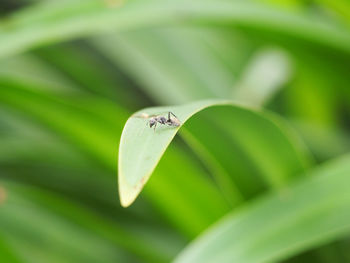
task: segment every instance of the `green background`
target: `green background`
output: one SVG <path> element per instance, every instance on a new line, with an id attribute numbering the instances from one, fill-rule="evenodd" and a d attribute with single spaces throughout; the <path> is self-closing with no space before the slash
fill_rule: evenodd
<path id="1" fill-rule="evenodd" d="M 323 263 L 350 262 L 350 156 L 346 155 L 350 148 L 350 2 L 345 0 L 65 0 L 3 0 L 0 7 L 0 262 L 42 263 L 77 262 L 171 262 L 319 262 Z M 236 106 L 216 107 L 201 111 L 184 124 L 160 161 L 146 186 L 134 203 L 128 208 L 121 207 L 118 195 L 118 149 L 123 127 L 133 113 L 147 107 L 185 104 L 204 99 L 234 100 Z M 158 146 L 156 133 L 141 124 L 155 142 L 148 149 L 147 154 L 154 155 Z M 129 168 L 137 164 L 138 152 L 136 147 L 128 160 Z M 178 111 L 181 117 L 190 113 L 180 107 Z"/>

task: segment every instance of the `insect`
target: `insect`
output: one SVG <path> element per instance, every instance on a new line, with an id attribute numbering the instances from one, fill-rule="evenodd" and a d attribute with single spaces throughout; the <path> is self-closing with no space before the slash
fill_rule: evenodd
<path id="1" fill-rule="evenodd" d="M 181 123 L 177 117 L 176 116 L 176 115 L 169 111 L 168 114 L 168 118 L 159 115 L 153 116 L 149 116 L 151 117 L 147 123 L 150 127 L 151 129 L 154 125 L 154 131 L 156 128 L 158 123 L 163 124 L 161 125 L 166 125 L 170 126 L 177 127 L 181 125 Z"/>

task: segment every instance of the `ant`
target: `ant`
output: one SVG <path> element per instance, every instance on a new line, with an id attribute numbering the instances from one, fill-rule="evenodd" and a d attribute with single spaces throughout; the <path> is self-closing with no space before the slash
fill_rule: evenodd
<path id="1" fill-rule="evenodd" d="M 158 122 L 159 123 L 163 125 L 166 125 L 176 127 L 180 126 L 180 124 L 181 124 L 179 120 L 176 116 L 176 115 L 169 111 L 168 114 L 168 118 L 167 118 L 163 116 L 153 116 L 147 123 L 150 127 L 151 129 L 154 125 L 154 132 L 155 130 Z M 171 118 L 171 114 L 174 117 L 176 118 Z"/>

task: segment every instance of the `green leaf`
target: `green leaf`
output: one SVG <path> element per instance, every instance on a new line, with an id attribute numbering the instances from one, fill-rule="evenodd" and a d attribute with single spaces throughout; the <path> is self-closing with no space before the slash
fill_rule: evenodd
<path id="1" fill-rule="evenodd" d="M 158 107 L 142 110 L 132 115 L 126 123 L 121 136 L 119 150 L 118 169 L 119 191 L 122 206 L 128 206 L 134 201 L 155 168 L 166 149 L 176 134 L 181 125 L 177 127 L 164 128 L 159 126 L 156 131 L 146 126 L 149 116 L 162 114 L 166 114 L 170 111 L 177 113 L 179 123 L 183 123 L 196 112 L 207 107 L 215 104 L 215 101 L 203 101 L 179 107 Z M 216 104 L 221 104 L 217 100 Z"/>
<path id="2" fill-rule="evenodd" d="M 94 38 L 91 41 L 106 57 L 125 71 L 137 81 L 142 89 L 158 103 L 167 104 L 178 104 L 206 98 L 227 98 L 231 95 L 231 91 L 237 75 L 232 68 L 234 62 L 237 68 L 241 66 L 242 61 L 250 51 L 251 46 L 238 35 L 233 32 L 229 37 L 218 30 L 214 30 L 178 27 L 127 32 Z M 232 51 L 232 45 L 236 45 L 237 51 Z M 223 62 L 220 56 L 224 57 L 228 60 Z"/>
<path id="3" fill-rule="evenodd" d="M 350 156 L 346 156 L 314 170 L 310 173 L 308 177 L 304 177 L 292 184 L 281 194 L 269 194 L 259 200 L 246 205 L 237 211 L 233 212 L 217 223 L 210 229 L 191 244 L 176 258 L 175 262 L 181 263 L 190 262 L 239 262 L 243 263 L 264 262 L 278 262 L 303 251 L 340 238 L 348 234 L 350 230 L 350 199 L 349 190 Z"/>
<path id="4" fill-rule="evenodd" d="M 54 93 L 46 92 L 36 88 L 34 83 L 30 84 L 8 79 L 0 79 L 0 101 L 4 106 L 32 119 L 40 124 L 44 124 L 50 130 L 56 133 L 92 160 L 97 167 L 103 167 L 106 174 L 113 175 L 117 167 L 115 162 L 118 146 L 118 139 L 122 131 L 122 126 L 127 118 L 124 110 L 112 104 L 107 100 L 90 96 L 78 97 L 60 96 Z M 201 189 L 197 188 L 189 192 L 182 192 L 183 200 L 172 200 L 178 207 L 178 211 L 171 209 L 167 203 L 157 202 L 159 210 L 179 229 L 186 235 L 192 238 L 224 214 L 229 211 L 229 206 L 220 192 L 207 178 L 202 175 L 206 173 L 200 165 L 194 162 L 187 162 L 185 166 L 193 171 L 185 178 L 194 185 L 199 185 L 210 192 L 211 196 L 198 198 L 201 194 Z M 171 200 L 170 196 L 174 194 L 171 190 L 173 186 L 169 181 L 180 186 L 182 179 L 178 176 L 176 171 L 170 171 L 167 167 L 159 171 L 162 176 L 167 175 L 175 177 L 161 177 L 165 179 L 162 186 L 156 183 L 151 184 L 153 190 L 146 195 L 154 201 L 157 192 L 164 191 L 164 199 Z M 170 160 L 179 161 L 177 165 L 184 165 L 181 159 L 189 158 L 190 154 L 185 151 L 175 148 Z M 198 224 L 193 228 L 192 218 L 197 220 Z M 207 203 L 212 205 L 202 205 Z"/>
<path id="5" fill-rule="evenodd" d="M 214 222 L 230 211 L 230 205 L 216 186 L 208 176 L 205 170 L 198 168 L 197 160 L 186 150 L 181 148 L 175 142 L 167 151 L 164 157 L 157 167 L 152 177 L 144 190 L 145 196 L 149 199 L 164 212 L 163 213 L 168 219 L 171 222 L 188 237 L 192 239 Z M 208 193 L 203 196 L 203 192 Z M 178 167 L 182 168 L 176 169 Z"/>
<path id="6" fill-rule="evenodd" d="M 50 66 L 56 69 L 56 71 L 70 80 L 82 90 L 89 91 L 97 96 L 103 96 L 112 100 L 119 105 L 128 108 L 136 108 L 136 105 L 143 105 L 138 95 L 134 89 L 129 89 L 126 93 L 127 84 L 126 80 L 117 72 L 115 67 L 111 67 L 110 63 L 106 63 L 105 59 L 102 59 L 99 53 L 93 48 L 88 45 L 81 43 L 79 45 L 72 43 L 74 44 L 61 44 L 39 49 L 34 52 L 38 57 L 46 62 L 47 66 Z"/>
<path id="7" fill-rule="evenodd" d="M 246 67 L 239 80 L 235 85 L 233 92 L 233 99 L 255 106 L 261 106 L 267 103 L 289 79 L 291 75 L 292 68 L 290 59 L 287 54 L 283 50 L 268 48 L 263 48 L 254 54 Z"/>
<path id="8" fill-rule="evenodd" d="M 350 4 L 348 0 L 339 0 L 335 1 L 329 0 L 317 0 L 314 2 L 316 2 L 322 6 L 323 5 L 327 8 L 333 10 L 331 11 L 335 11 L 338 15 L 343 16 L 349 23 L 350 19 Z"/>
<path id="9" fill-rule="evenodd" d="M 79 149 L 94 157 L 101 163 L 105 165 L 112 170 L 115 166 L 114 156 L 116 153 L 116 146 L 110 143 L 116 141 L 121 130 L 121 126 L 126 117 L 126 111 L 114 104 L 110 101 L 105 99 L 78 94 L 80 96 L 75 97 L 61 96 L 57 94 L 43 91 L 37 88 L 35 84 L 24 83 L 20 81 L 8 78 L 0 78 L 0 101 L 5 106 L 9 105 L 19 111 L 24 112 L 31 117 L 46 125 L 53 130 L 59 131 L 66 139 L 72 143 L 76 144 Z"/>
<path id="10" fill-rule="evenodd" d="M 240 107 L 229 101 L 217 100 L 204 100 L 180 106 L 158 107 L 145 109 L 135 113 L 128 120 L 125 125 L 121 138 L 119 152 L 119 192 L 122 205 L 127 206 L 133 202 L 149 178 L 167 148 L 181 126 L 193 115 L 209 107 L 225 105 L 233 110 L 227 112 L 218 110 L 218 115 L 213 117 L 220 121 L 219 125 L 213 125 L 223 130 L 225 125 L 230 132 L 228 136 L 239 138 L 251 159 L 255 160 L 255 165 L 267 177 L 270 184 L 277 188 L 284 186 L 288 180 L 288 177 L 303 170 L 307 159 L 297 147 L 292 145 L 290 135 L 283 126 L 277 120 L 254 111 Z M 177 115 L 178 119 L 182 124 L 178 127 L 161 127 L 160 123 L 155 131 L 146 126 L 146 125 L 152 115 L 162 115 L 166 116 L 169 111 Z M 225 142 L 225 137 L 219 135 L 211 134 L 217 137 L 218 143 Z M 215 138 L 211 137 L 210 140 L 215 143 Z M 203 135 L 207 132 L 204 125 Z M 237 130 L 234 126 L 240 126 Z M 276 147 L 271 146 L 274 143 Z M 233 172 L 228 170 L 227 173 Z"/>
<path id="11" fill-rule="evenodd" d="M 6 190 L 8 197 L 0 207 L 1 214 L 0 225 L 5 236 L 24 258 L 31 258 L 32 262 L 37 262 L 37 258 L 33 257 L 36 253 L 44 258 L 41 262 L 52 262 L 47 257 L 54 259 L 60 259 L 66 262 L 94 262 L 99 261 L 110 262 L 115 260 L 136 262 L 135 257 L 147 262 L 164 262 L 167 256 L 165 252 L 155 250 L 150 242 L 142 239 L 139 235 L 126 230 L 115 221 L 100 215 L 91 209 L 85 207 L 66 197 L 23 184 L 1 180 L 1 186 Z M 32 249 L 25 249 L 21 250 L 19 242 L 27 242 Z"/>
<path id="12" fill-rule="evenodd" d="M 148 26 L 161 25 L 180 22 L 231 25 L 238 25 L 253 29 L 264 30 L 289 36 L 303 41 L 307 40 L 319 45 L 323 45 L 350 53 L 350 37 L 347 29 L 334 23 L 325 23 L 302 13 L 290 12 L 280 8 L 269 7 L 265 5 L 248 1 L 190 1 L 137 1 L 115 2 L 95 0 L 76 0 L 74 1 L 65 1 L 40 3 L 18 13 L 13 17 L 2 20 L 0 24 L 0 57 L 11 55 L 40 45 L 98 33 L 105 31 L 118 31 L 135 29 Z"/>
<path id="13" fill-rule="evenodd" d="M 28 54 L 24 54 L 17 56 L 2 59 L 0 63 L 0 77 L 10 77 L 15 79 L 19 79 L 23 81 L 34 82 L 41 84 L 40 86 L 49 89 L 54 90 L 58 92 L 77 91 L 78 89 L 72 81 L 59 72 L 49 64 L 43 61 L 39 58 L 30 53 Z"/>
<path id="14" fill-rule="evenodd" d="M 201 158 L 210 171 L 227 198 L 234 207 L 242 201 L 253 197 L 259 193 L 270 188 L 277 190 L 288 184 L 289 180 L 303 171 L 311 160 L 305 148 L 287 124 L 275 115 L 265 112 L 259 112 L 240 107 L 214 107 L 186 123 L 186 129 L 181 134 L 192 148 Z"/>
<path id="15" fill-rule="evenodd" d="M 349 133 L 343 130 L 336 127 L 326 127 L 315 122 L 308 122 L 299 120 L 292 123 L 295 128 L 303 139 L 308 147 L 310 149 L 317 160 L 324 161 L 348 153 L 350 148 L 350 138 Z"/>
<path id="16" fill-rule="evenodd" d="M 2 236 L 0 236 L 0 259 L 3 260 L 5 261 L 3 262 L 18 263 L 22 262 L 17 256 L 16 254 L 10 247 L 2 238 Z"/>
<path id="17" fill-rule="evenodd" d="M 148 208 L 141 212 L 140 207 L 149 207 L 148 203 L 143 200 L 131 209 L 122 209 L 116 200 L 116 194 L 115 175 L 98 168 L 91 158 L 85 159 L 78 155 L 73 144 L 69 147 L 48 132 L 38 130 L 33 123 L 28 123 L 23 118 L 17 121 L 15 113 L 8 116 L 11 127 L 1 131 L 0 144 L 1 144 L 0 153 L 1 177 L 36 185 L 57 192 L 66 197 L 74 197 L 74 201 L 81 202 L 108 217 L 112 217 L 115 223 L 121 223 L 125 232 L 137 234 L 139 241 L 149 244 L 149 250 L 155 250 L 159 248 L 168 259 L 172 258 L 184 244 L 179 241 L 179 237 L 167 227 L 155 226 L 153 222 L 160 216 L 154 210 L 150 216 Z M 4 114 L 0 114 L 0 128 L 4 118 Z M 169 242 L 164 243 L 165 234 L 169 238 Z M 43 201 L 39 199 L 33 202 L 38 203 Z M 108 224 L 107 220 L 101 224 Z M 212 220 L 215 221 L 221 214 Z M 0 228 L 6 228 L 6 226 L 0 226 Z M 50 204 L 49 206 L 58 206 Z M 149 222 L 151 217 L 153 221 Z"/>

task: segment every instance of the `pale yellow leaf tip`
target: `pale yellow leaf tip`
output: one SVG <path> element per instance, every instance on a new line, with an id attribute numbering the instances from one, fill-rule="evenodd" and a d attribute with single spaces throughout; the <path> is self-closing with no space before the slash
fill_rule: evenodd
<path id="1" fill-rule="evenodd" d="M 131 205 L 135 200 L 141 191 L 144 185 L 145 180 L 141 180 L 137 185 L 133 186 L 131 186 L 125 181 L 124 176 L 123 176 L 119 174 L 118 178 L 119 190 L 119 194 L 120 202 L 123 207 L 127 207 Z"/>

